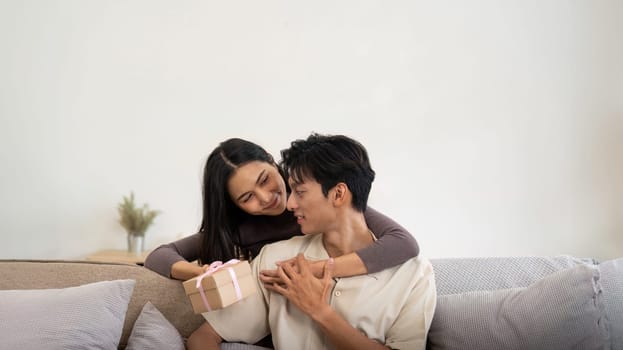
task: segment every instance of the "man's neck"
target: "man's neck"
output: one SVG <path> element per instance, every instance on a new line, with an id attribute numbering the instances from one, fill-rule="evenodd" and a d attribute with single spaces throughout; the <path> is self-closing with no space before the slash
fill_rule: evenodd
<path id="1" fill-rule="evenodd" d="M 370 245 L 374 240 L 367 226 L 363 213 L 356 212 L 355 214 L 345 215 L 336 222 L 335 229 L 327 232 L 323 233 L 323 244 L 330 257 L 335 257 L 351 253 Z"/>

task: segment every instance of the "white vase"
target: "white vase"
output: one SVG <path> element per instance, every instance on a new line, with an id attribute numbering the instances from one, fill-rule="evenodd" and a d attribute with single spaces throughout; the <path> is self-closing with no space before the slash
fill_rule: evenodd
<path id="1" fill-rule="evenodd" d="M 128 252 L 137 255 L 141 255 L 144 250 L 144 236 L 142 235 L 137 235 L 129 234 L 127 235 L 128 245 Z"/>

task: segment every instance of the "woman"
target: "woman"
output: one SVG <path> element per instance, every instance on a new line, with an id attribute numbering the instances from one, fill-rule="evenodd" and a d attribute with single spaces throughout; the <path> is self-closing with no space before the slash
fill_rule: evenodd
<path id="1" fill-rule="evenodd" d="M 221 143 L 209 156 L 205 165 L 203 181 L 203 219 L 198 233 L 169 244 L 160 246 L 146 257 L 145 266 L 167 277 L 183 280 L 190 279 L 204 272 L 204 267 L 217 260 L 226 261 L 233 258 L 253 259 L 265 244 L 289 238 L 302 233 L 294 215 L 286 210 L 286 205 L 289 189 L 282 173 L 270 154 L 257 144 L 234 137 Z M 334 259 L 333 276 L 342 277 L 376 272 L 399 264 L 419 254 L 419 246 L 410 233 L 392 220 L 368 207 L 365 212 L 366 224 L 379 239 L 373 245 L 353 253 Z M 322 275 L 323 262 L 318 262 L 311 267 L 316 276 Z M 199 265 L 189 262 L 199 260 Z"/>

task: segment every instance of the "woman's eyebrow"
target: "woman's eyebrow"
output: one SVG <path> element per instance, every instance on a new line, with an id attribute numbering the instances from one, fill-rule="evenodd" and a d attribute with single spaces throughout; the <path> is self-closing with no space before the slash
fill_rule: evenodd
<path id="1" fill-rule="evenodd" d="M 258 184 L 260 183 L 264 173 L 267 171 L 265 169 L 261 171 L 256 180 L 256 184 Z M 241 195 L 237 197 L 236 201 L 240 201 L 242 198 L 243 197 L 249 193 L 249 191 L 242 193 Z"/>
<path id="2" fill-rule="evenodd" d="M 266 171 L 265 169 L 261 171 L 256 180 L 256 184 L 259 184 L 260 183 L 263 176 Z"/>

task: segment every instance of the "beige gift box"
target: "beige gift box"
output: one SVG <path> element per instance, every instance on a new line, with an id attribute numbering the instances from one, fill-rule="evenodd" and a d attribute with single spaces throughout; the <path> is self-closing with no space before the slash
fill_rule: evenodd
<path id="1" fill-rule="evenodd" d="M 211 264 L 216 270 L 207 272 L 202 275 L 183 282 L 183 287 L 191 302 L 193 310 L 197 314 L 223 308 L 256 293 L 256 282 L 251 272 L 250 266 L 247 261 L 230 261 L 217 267 L 218 263 Z M 198 279 L 202 279 L 199 287 L 203 289 L 206 300 L 204 300 L 197 285 Z M 231 277 L 233 272 L 235 279 Z"/>

